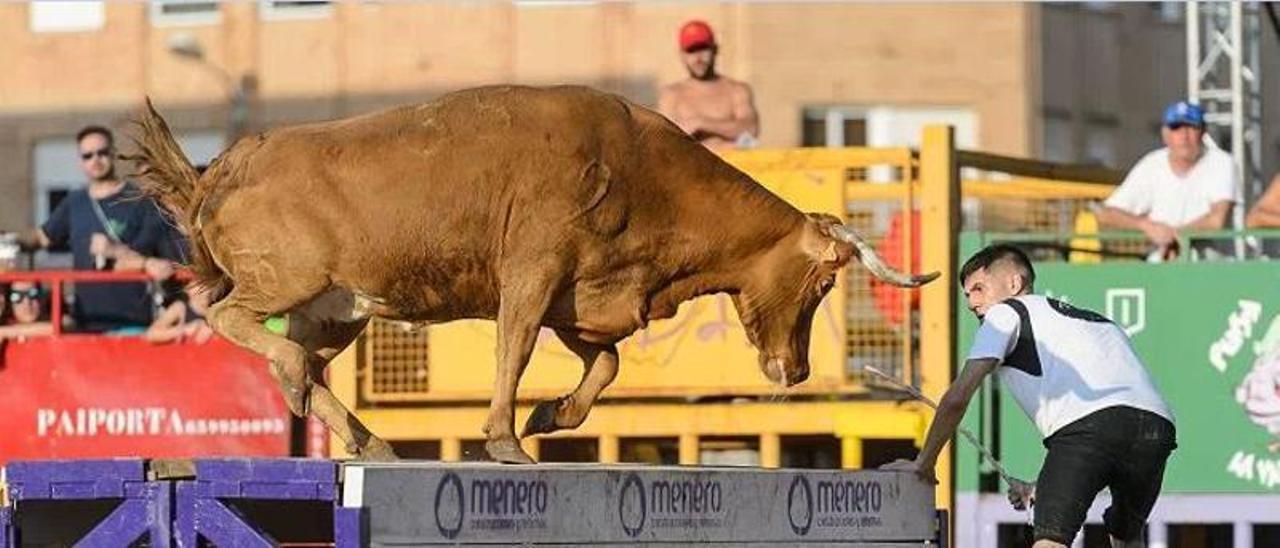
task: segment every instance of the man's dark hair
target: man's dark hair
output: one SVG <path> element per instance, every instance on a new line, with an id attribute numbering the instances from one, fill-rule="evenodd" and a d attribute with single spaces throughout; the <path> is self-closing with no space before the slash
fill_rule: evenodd
<path id="1" fill-rule="evenodd" d="M 6 301 L 0 305 L 0 326 L 8 324 L 12 318 L 13 307 L 9 302 L 9 296 L 10 284 L 6 283 L 0 283 L 0 298 L 2 298 Z M 0 341 L 0 349 L 3 349 L 3 341 Z"/>
<path id="2" fill-rule="evenodd" d="M 1035 279 L 1035 273 L 1030 260 L 1022 250 L 1009 244 L 993 244 L 979 251 L 967 260 L 960 271 L 959 282 L 962 286 L 969 277 L 979 270 L 986 269 L 997 263 L 1006 261 L 1012 264 L 1023 278 L 1025 289 L 1033 287 Z"/>
<path id="3" fill-rule="evenodd" d="M 114 146 L 114 137 L 112 131 L 105 127 L 98 125 L 91 125 L 83 128 L 76 134 L 76 140 L 77 146 L 85 138 L 90 135 L 95 134 L 101 135 L 107 140 L 108 146 Z"/>

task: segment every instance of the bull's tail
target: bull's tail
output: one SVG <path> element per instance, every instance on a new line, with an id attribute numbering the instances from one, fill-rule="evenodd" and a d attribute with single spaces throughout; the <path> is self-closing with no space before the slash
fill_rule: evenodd
<path id="1" fill-rule="evenodd" d="M 136 131 L 133 139 L 139 154 L 127 158 L 136 162 L 138 179 L 141 189 L 164 206 L 190 244 L 190 266 L 198 284 L 210 291 L 211 303 L 220 299 L 231 290 L 231 280 L 214 261 L 200 232 L 198 217 L 202 195 L 198 190 L 200 175 L 182 151 L 165 121 L 154 108 L 148 97 L 145 111 L 134 121 Z"/>

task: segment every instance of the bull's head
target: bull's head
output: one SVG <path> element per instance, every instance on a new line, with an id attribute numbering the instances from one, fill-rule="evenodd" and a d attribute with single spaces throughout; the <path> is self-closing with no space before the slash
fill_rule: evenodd
<path id="1" fill-rule="evenodd" d="M 801 228 L 783 239 L 754 264 L 745 284 L 733 299 L 749 339 L 760 352 L 759 365 L 766 376 L 773 382 L 788 386 L 804 381 L 809 375 L 808 349 L 813 316 L 822 299 L 834 285 L 837 272 L 855 256 L 876 277 L 899 287 L 917 287 L 936 278 L 938 273 L 914 276 L 899 272 L 884 264 L 871 247 L 833 215 L 810 214 Z"/>

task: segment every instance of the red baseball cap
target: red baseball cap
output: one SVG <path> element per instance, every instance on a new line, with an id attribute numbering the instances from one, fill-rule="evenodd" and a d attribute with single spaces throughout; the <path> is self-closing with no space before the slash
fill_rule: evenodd
<path id="1" fill-rule="evenodd" d="M 714 34 L 710 26 L 702 20 L 694 20 L 686 23 L 681 27 L 679 34 L 679 45 L 682 51 L 688 52 L 707 47 L 715 47 L 716 45 Z"/>

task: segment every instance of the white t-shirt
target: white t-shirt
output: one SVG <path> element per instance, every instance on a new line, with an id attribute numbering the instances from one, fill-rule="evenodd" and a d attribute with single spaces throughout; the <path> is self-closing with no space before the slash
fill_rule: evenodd
<path id="1" fill-rule="evenodd" d="M 1236 171 L 1230 155 L 1216 148 L 1205 147 L 1202 157 L 1184 177 L 1177 176 L 1170 165 L 1168 148 L 1162 148 L 1148 153 L 1131 169 L 1123 182 L 1104 203 L 1109 206 L 1140 216 L 1148 216 L 1153 220 L 1175 227 L 1180 227 L 1190 223 L 1208 213 L 1212 204 L 1221 201 L 1236 201 Z"/>
<path id="2" fill-rule="evenodd" d="M 1025 295 L 1007 300 L 987 310 L 967 359 L 994 358 L 1001 360 L 997 376 L 1046 438 L 1062 427 L 1091 413 L 1108 407 L 1127 406 L 1152 412 L 1173 421 L 1173 414 L 1160 396 L 1125 333 L 1104 316 L 1038 295 Z"/>

